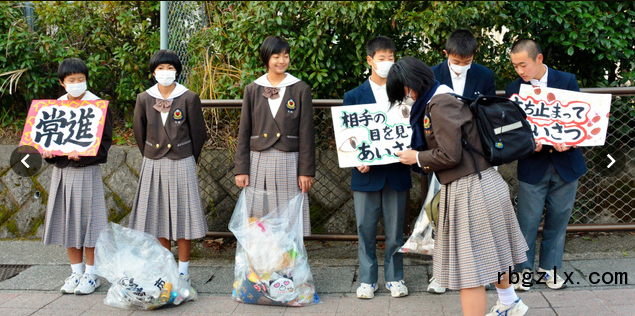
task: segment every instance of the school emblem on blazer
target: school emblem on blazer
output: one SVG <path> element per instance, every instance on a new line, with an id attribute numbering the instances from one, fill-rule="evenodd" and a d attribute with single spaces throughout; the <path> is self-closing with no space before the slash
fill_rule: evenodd
<path id="1" fill-rule="evenodd" d="M 179 122 L 183 120 L 183 114 L 181 110 L 180 109 L 176 109 L 173 113 L 173 120 L 176 120 L 174 121 Z"/>
<path id="2" fill-rule="evenodd" d="M 296 109 L 296 105 L 294 100 L 293 99 L 289 99 L 286 104 L 286 107 L 287 109 L 292 111 Z"/>
<path id="3" fill-rule="evenodd" d="M 425 129 L 428 133 L 431 128 L 431 120 L 429 116 L 430 115 L 425 115 L 423 122 L 424 129 Z"/>

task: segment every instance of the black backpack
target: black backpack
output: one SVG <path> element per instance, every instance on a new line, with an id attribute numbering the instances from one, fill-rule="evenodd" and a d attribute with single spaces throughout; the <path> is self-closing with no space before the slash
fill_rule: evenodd
<path id="1" fill-rule="evenodd" d="M 527 157 L 535 151 L 536 146 L 533 133 L 530 125 L 526 118 L 526 114 L 517 102 L 511 100 L 504 97 L 479 95 L 475 100 L 452 94 L 457 98 L 467 104 L 474 116 L 481 140 L 483 149 L 483 153 L 479 151 L 467 142 L 466 140 L 462 139 L 463 147 L 469 152 L 473 159 L 473 151 L 486 158 L 492 165 L 497 166 Z M 480 178 L 480 171 L 474 159 L 474 161 Z"/>

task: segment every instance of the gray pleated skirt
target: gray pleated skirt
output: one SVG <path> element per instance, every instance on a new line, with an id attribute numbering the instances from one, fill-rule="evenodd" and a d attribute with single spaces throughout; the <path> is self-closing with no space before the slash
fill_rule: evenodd
<path id="1" fill-rule="evenodd" d="M 275 210 L 280 205 L 286 205 L 293 198 L 301 192 L 298 182 L 298 152 L 285 152 L 272 148 L 260 152 L 254 151 L 250 151 L 250 164 L 249 185 L 258 190 L 265 190 L 272 194 L 269 195 L 266 201 L 258 197 L 253 200 L 247 197 L 247 206 L 253 217 L 261 217 L 271 210 Z M 311 232 L 308 194 L 304 193 L 304 199 L 302 207 L 302 213 L 297 215 L 302 217 L 302 230 L 304 236 L 309 236 Z"/>
<path id="2" fill-rule="evenodd" d="M 44 244 L 60 245 L 66 248 L 94 247 L 101 231 L 107 226 L 108 218 L 105 203 L 102 177 L 99 165 L 92 165 L 84 167 L 72 167 L 60 168 L 53 166 L 52 174 L 46 213 L 43 240 Z"/>
<path id="3" fill-rule="evenodd" d="M 439 223 L 437 228 L 433 260 L 433 274 L 441 286 L 454 290 L 478 287 L 488 283 L 498 282 L 498 272 L 507 272 L 510 266 L 526 261 L 527 244 L 520 230 L 510 198 L 508 185 L 493 167 L 481 172 L 482 180 L 475 174 L 461 178 L 446 185 L 442 185 L 439 209 Z"/>
<path id="4" fill-rule="evenodd" d="M 185 239 L 190 240 L 203 237 L 208 229 L 206 220 L 200 197 L 196 162 L 193 156 L 177 160 L 172 160 L 166 157 L 156 160 L 144 157 L 137 190 L 130 216 L 129 227 L 152 235 L 158 238 L 165 238 L 171 240 Z"/>

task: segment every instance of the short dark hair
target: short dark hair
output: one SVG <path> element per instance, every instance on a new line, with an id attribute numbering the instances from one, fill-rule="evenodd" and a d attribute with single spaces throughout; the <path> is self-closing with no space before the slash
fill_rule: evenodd
<path id="1" fill-rule="evenodd" d="M 67 76 L 75 74 L 80 74 L 80 73 L 85 75 L 87 82 L 89 77 L 87 65 L 79 58 L 66 58 L 59 64 L 58 71 L 58 77 L 60 81 L 64 82 L 64 80 Z"/>
<path id="2" fill-rule="evenodd" d="M 389 38 L 385 36 L 378 36 L 368 41 L 366 45 L 367 55 L 373 58 L 377 51 L 386 50 L 391 52 L 394 54 L 395 50 L 396 50 L 394 42 Z"/>
<path id="3" fill-rule="evenodd" d="M 529 57 L 533 60 L 535 60 L 539 54 L 543 54 L 540 45 L 535 41 L 526 37 L 515 42 L 512 47 L 510 53 L 516 54 L 521 52 L 526 51 Z"/>
<path id="4" fill-rule="evenodd" d="M 149 62 L 150 73 L 153 73 L 159 65 L 164 64 L 169 64 L 175 67 L 176 71 L 177 78 L 181 73 L 182 69 L 182 65 L 179 57 L 176 52 L 171 50 L 163 49 L 154 53 Z"/>
<path id="5" fill-rule="evenodd" d="M 448 38 L 445 45 L 445 49 L 448 55 L 453 54 L 457 55 L 464 58 L 473 56 L 475 54 L 477 47 L 477 43 L 476 39 L 471 32 L 465 29 L 461 29 L 453 32 L 451 34 Z"/>
<path id="6" fill-rule="evenodd" d="M 387 78 L 386 86 L 389 103 L 393 104 L 404 99 L 405 96 L 404 87 L 408 87 L 417 92 L 418 97 L 422 97 L 433 85 L 435 78 L 432 69 L 424 62 L 416 58 L 409 56 L 405 56 L 396 62 L 390 69 Z"/>
<path id="7" fill-rule="evenodd" d="M 260 56 L 261 60 L 265 66 L 266 69 L 268 69 L 268 64 L 271 56 L 275 54 L 286 53 L 290 54 L 290 47 L 288 43 L 283 37 L 273 35 L 266 38 L 263 42 L 261 46 L 260 52 Z"/>

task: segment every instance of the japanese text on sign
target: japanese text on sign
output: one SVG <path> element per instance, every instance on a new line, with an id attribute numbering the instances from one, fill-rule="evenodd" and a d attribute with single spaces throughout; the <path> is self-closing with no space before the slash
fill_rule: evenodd
<path id="1" fill-rule="evenodd" d="M 563 143 L 567 145 L 590 146 L 600 146 L 605 143 L 611 99 L 611 94 L 591 94 L 552 88 L 539 87 L 523 84 L 518 94 L 512 95 L 510 99 L 519 102 L 521 107 L 526 113 L 535 138 L 544 143 L 554 144 Z"/>
<path id="2" fill-rule="evenodd" d="M 364 165 L 379 165 L 399 162 L 395 153 L 410 148 L 411 128 L 409 121 L 410 109 L 407 105 L 396 106 L 387 111 L 371 111 L 377 107 L 376 103 L 361 105 L 338 107 L 333 107 L 332 112 L 339 163 L 341 168 Z"/>
<path id="3" fill-rule="evenodd" d="M 108 102 L 104 100 L 78 101 L 54 100 L 34 100 L 31 105 L 23 133 L 20 145 L 29 145 L 36 148 L 40 152 L 50 150 L 56 155 L 66 155 L 76 150 L 80 156 L 95 156 L 101 141 Z"/>

